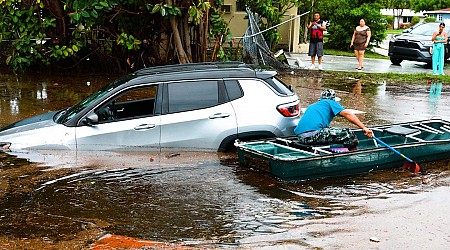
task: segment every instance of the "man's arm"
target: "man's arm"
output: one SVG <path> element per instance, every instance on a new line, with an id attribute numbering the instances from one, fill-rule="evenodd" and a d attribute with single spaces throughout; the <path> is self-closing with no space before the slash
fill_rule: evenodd
<path id="1" fill-rule="evenodd" d="M 359 118 L 350 111 L 346 109 L 344 109 L 338 114 L 344 117 L 349 121 L 359 127 L 364 131 L 365 135 L 371 138 L 373 137 L 373 132 L 364 125 L 359 119 Z"/>
<path id="2" fill-rule="evenodd" d="M 320 27 L 321 30 L 324 31 L 327 29 L 326 26 L 326 22 L 324 21 L 322 21 L 322 25 Z"/>

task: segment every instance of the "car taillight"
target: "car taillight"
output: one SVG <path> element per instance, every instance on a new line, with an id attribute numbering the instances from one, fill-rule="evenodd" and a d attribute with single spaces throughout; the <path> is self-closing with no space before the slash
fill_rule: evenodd
<path id="1" fill-rule="evenodd" d="M 292 104 L 285 104 L 279 105 L 278 104 L 277 109 L 283 116 L 288 117 L 294 117 L 299 115 L 299 103 L 294 104 L 290 103 Z"/>

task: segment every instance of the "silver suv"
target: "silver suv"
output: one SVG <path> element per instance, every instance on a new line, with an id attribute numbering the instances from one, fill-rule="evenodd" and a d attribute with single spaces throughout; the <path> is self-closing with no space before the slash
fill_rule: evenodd
<path id="1" fill-rule="evenodd" d="M 237 62 L 227 63 L 205 63 L 165 66 L 143 69 L 112 82 L 74 106 L 64 110 L 31 117 L 10 125 L 0 130 L 0 146 L 7 150 L 30 149 L 112 150 L 165 151 L 225 151 L 233 147 L 235 139 L 245 140 L 292 135 L 299 118 L 299 98 L 294 92 L 275 76 L 277 72 L 259 69 Z"/>

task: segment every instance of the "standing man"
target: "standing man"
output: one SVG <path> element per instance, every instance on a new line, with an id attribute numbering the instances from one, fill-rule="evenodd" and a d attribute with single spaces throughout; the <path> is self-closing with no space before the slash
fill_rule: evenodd
<path id="1" fill-rule="evenodd" d="M 310 39 L 309 50 L 308 55 L 311 56 L 311 65 L 309 69 L 315 69 L 315 57 L 317 54 L 319 66 L 318 67 L 319 70 L 323 70 L 322 64 L 323 48 L 323 33 L 326 29 L 326 23 L 322 20 L 320 20 L 320 14 L 319 12 L 315 12 L 313 16 L 314 20 L 309 23 L 308 28 L 310 31 Z"/>
<path id="2" fill-rule="evenodd" d="M 362 129 L 367 137 L 372 138 L 374 133 L 369 129 L 349 110 L 345 109 L 342 105 L 337 102 L 338 98 L 332 88 L 323 90 L 319 101 L 309 106 L 303 115 L 294 131 L 297 136 L 300 143 L 310 145 L 316 144 L 341 143 L 350 150 L 356 150 L 359 142 L 356 136 L 350 128 L 346 128 L 330 127 L 330 124 L 334 117 L 338 115 L 345 117 L 350 122 Z"/>

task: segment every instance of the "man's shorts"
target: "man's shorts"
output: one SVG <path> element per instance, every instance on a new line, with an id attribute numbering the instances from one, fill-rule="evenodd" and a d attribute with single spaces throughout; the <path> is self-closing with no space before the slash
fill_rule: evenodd
<path id="1" fill-rule="evenodd" d="M 356 147 L 359 143 L 359 142 L 356 136 L 350 128 L 345 128 L 329 127 L 321 130 L 307 132 L 298 135 L 298 139 L 299 143 L 310 145 L 315 145 L 338 144 L 343 144 L 347 148 L 351 149 Z"/>
<path id="2" fill-rule="evenodd" d="M 316 55 L 320 57 L 323 56 L 324 53 L 323 48 L 323 42 L 319 42 L 313 43 L 310 42 L 309 46 L 309 50 L 308 55 L 311 56 L 316 56 Z"/>

